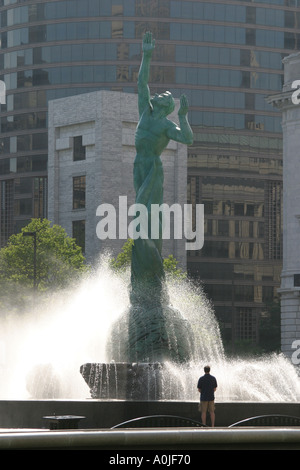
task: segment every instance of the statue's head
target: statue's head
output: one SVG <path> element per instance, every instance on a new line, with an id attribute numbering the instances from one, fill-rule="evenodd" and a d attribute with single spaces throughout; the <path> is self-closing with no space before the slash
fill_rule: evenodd
<path id="1" fill-rule="evenodd" d="M 172 94 L 168 91 L 165 92 L 161 94 L 155 94 L 151 99 L 151 103 L 153 107 L 153 108 L 158 107 L 163 111 L 165 115 L 168 115 L 174 111 L 175 107 L 175 103 Z"/>

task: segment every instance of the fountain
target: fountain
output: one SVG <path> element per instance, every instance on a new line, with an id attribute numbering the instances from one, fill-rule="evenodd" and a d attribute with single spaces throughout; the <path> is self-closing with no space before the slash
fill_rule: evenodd
<path id="1" fill-rule="evenodd" d="M 108 256 L 103 255 L 93 273 L 69 290 L 35 298 L 26 313 L 23 308 L 21 314 L 0 313 L 0 400 L 43 399 L 86 400 L 89 390 L 92 398 L 128 400 L 155 400 L 198 401 L 197 381 L 205 363 L 210 363 L 218 382 L 217 401 L 249 401 L 298 402 L 300 398 L 300 381 L 295 367 L 282 354 L 250 359 L 228 359 L 224 353 L 218 325 L 212 308 L 202 291 L 187 280 L 170 280 L 164 276 L 161 254 L 161 238 L 153 240 L 149 237 L 135 239 L 131 271 L 116 275 L 109 267 Z M 191 142 L 192 135 L 186 116 L 188 110 L 186 99 L 182 97 L 179 113 L 180 129 L 167 121 L 166 116 L 173 108 L 173 98 L 168 92 L 150 99 L 147 82 L 151 54 L 155 43 L 148 33 L 143 41 L 144 59 L 141 64 L 139 90 L 143 102 L 150 108 L 140 119 L 136 141 L 137 155 L 134 171 L 136 202 L 146 205 L 148 209 L 155 203 L 161 204 L 163 175 L 159 155 L 170 137 L 186 143 Z M 152 150 L 152 157 L 145 152 L 144 141 L 149 139 L 149 132 L 144 125 L 161 101 L 166 112 L 157 111 L 158 129 L 168 129 L 168 138 L 161 134 L 157 143 L 151 134 L 146 148 Z"/>
<path id="2" fill-rule="evenodd" d="M 130 271 L 118 275 L 110 269 L 108 257 L 104 256 L 93 273 L 72 289 L 40 298 L 35 307 L 29 304 L 27 311 L 23 309 L 20 313 L 9 314 L 7 310 L 1 314 L 0 321 L 0 400 L 87 400 L 90 396 L 90 390 L 78 371 L 83 363 L 108 364 L 106 346 L 111 329 L 129 303 L 128 283 L 130 278 Z M 199 396 L 196 387 L 198 377 L 202 372 L 204 363 L 210 363 L 214 374 L 218 379 L 217 402 L 261 402 L 296 403 L 300 401 L 300 380 L 295 366 L 281 354 L 273 354 L 256 358 L 228 358 L 224 352 L 219 329 L 212 307 L 202 292 L 186 280 L 171 281 L 167 280 L 170 300 L 174 307 L 180 311 L 192 326 L 195 347 L 194 358 L 186 364 L 166 362 L 164 367 L 171 372 L 164 380 L 160 400 L 165 401 L 170 400 L 170 387 L 177 402 L 198 402 Z M 118 376 L 116 373 L 109 389 L 114 391 L 110 400 L 121 399 Z M 110 367 L 115 368 L 115 363 L 111 362 Z"/>

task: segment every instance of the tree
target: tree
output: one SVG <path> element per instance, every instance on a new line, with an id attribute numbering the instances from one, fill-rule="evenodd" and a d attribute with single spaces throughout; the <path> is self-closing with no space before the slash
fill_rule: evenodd
<path id="1" fill-rule="evenodd" d="M 114 271 L 123 271 L 127 269 L 130 265 L 131 261 L 132 248 L 134 244 L 134 239 L 128 239 L 124 244 L 121 252 L 117 256 L 117 257 L 112 259 L 110 264 Z M 186 273 L 181 270 L 178 266 L 177 268 L 178 262 L 173 255 L 169 255 L 168 257 L 163 259 L 163 264 L 165 272 L 168 275 L 175 278 L 186 278 Z"/>
<path id="2" fill-rule="evenodd" d="M 0 282 L 9 285 L 15 285 L 26 288 L 34 287 L 34 267 L 35 273 L 36 286 L 38 290 L 46 290 L 52 288 L 61 288 L 65 287 L 73 280 L 86 271 L 85 260 L 80 247 L 76 245 L 75 240 L 69 237 L 64 229 L 58 225 L 51 226 L 50 220 L 45 219 L 32 219 L 30 223 L 17 234 L 10 237 L 6 246 L 0 250 Z M 23 236 L 27 232 L 36 233 L 36 260 L 34 256 L 34 239 L 30 236 Z"/>

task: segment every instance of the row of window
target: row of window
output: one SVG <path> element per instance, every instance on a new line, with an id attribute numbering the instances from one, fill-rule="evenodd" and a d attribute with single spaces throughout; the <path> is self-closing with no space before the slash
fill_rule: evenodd
<path id="1" fill-rule="evenodd" d="M 19 72 L 4 75 L 4 81 L 8 90 L 34 86 L 40 86 L 74 83 L 108 83 L 115 82 L 117 78 L 119 67 L 111 65 L 98 65 L 83 66 L 79 65 L 77 66 L 56 67 L 47 69 L 31 69 Z"/>
<path id="2" fill-rule="evenodd" d="M 206 108 L 206 107 L 223 108 L 245 110 L 253 110 L 274 112 L 274 109 L 265 101 L 265 94 L 255 93 L 236 92 L 225 90 L 216 90 L 211 91 L 209 90 L 190 90 L 189 97 L 191 106 L 196 107 L 200 106 Z"/>
<path id="3" fill-rule="evenodd" d="M 1 26 L 3 27 L 30 22 L 69 18 L 76 18 L 106 16 L 134 16 L 137 14 L 143 14 L 147 17 L 152 16 L 191 19 L 202 19 L 212 21 L 222 21 L 261 24 L 267 24 L 272 26 L 285 27 L 293 27 L 298 24 L 299 13 L 290 11 L 268 8 L 239 5 L 229 4 L 216 4 L 213 2 L 182 1 L 176 0 L 168 2 L 159 2 L 163 4 L 159 6 L 157 1 L 149 0 L 145 6 L 136 4 L 135 0 L 119 1 L 116 3 L 103 0 L 71 0 L 66 0 L 58 2 L 47 2 L 35 5 L 23 6 L 9 10 L 4 10 L 1 15 Z"/>
<path id="4" fill-rule="evenodd" d="M 264 217 L 264 207 L 263 202 L 252 203 L 246 202 L 235 202 L 231 200 L 234 194 L 238 195 L 240 192 L 240 186 L 231 186 L 230 182 L 230 178 L 226 177 L 226 181 L 223 186 L 228 195 L 228 200 L 225 202 L 221 200 L 203 200 L 204 208 L 206 215 L 223 215 L 233 217 L 235 216 L 240 217 L 255 217 L 255 219 Z M 260 198 L 264 200 L 264 194 L 263 187 L 264 183 L 262 180 L 262 187 L 260 193 Z M 207 190 L 205 180 L 207 178 L 202 178 L 204 191 Z M 254 185 L 253 188 L 255 191 L 259 191 L 259 186 Z M 212 180 L 209 184 L 212 188 L 212 182 L 214 179 L 213 177 Z M 215 184 L 215 190 L 217 187 Z M 229 193 L 231 196 L 229 199 Z"/>
<path id="5" fill-rule="evenodd" d="M 255 114 L 251 115 L 240 113 L 234 113 L 218 110 L 214 111 L 202 110 L 201 111 L 191 110 L 189 114 L 190 125 L 202 127 L 200 128 L 240 130 L 244 129 L 256 132 L 264 130 L 268 132 L 277 133 L 281 131 L 281 119 L 273 116 L 261 115 Z M 7 154 L 17 151 L 35 151 L 47 149 L 48 141 L 47 133 L 33 133 L 31 134 L 21 134 L 17 136 L 9 137 L 3 137 L 0 142 L 0 154 Z M 17 130 L 34 129 L 35 116 L 30 113 L 17 116 L 17 120 L 13 122 L 9 118 L 1 118 L 5 123 L 2 130 L 10 132 Z M 17 95 L 18 104 L 24 102 L 19 99 L 24 98 L 25 103 L 28 99 L 28 95 Z M 201 134 L 196 133 L 195 141 L 201 142 Z M 244 150 L 247 142 L 240 138 L 241 146 Z M 215 147 L 217 138 L 211 144 Z M 237 147 L 236 140 L 232 147 L 233 148 Z M 41 120 L 40 125 L 44 124 L 46 120 Z M 17 110 L 23 107 L 18 106 Z M 227 144 L 225 142 L 223 148 Z"/>
<path id="6" fill-rule="evenodd" d="M 116 4 L 113 2 L 109 2 L 106 0 L 83 0 L 63 0 L 65 1 L 53 2 L 47 2 L 34 5 L 23 6 L 16 8 L 2 11 L 1 18 L 1 25 L 2 27 L 31 22 L 69 18 L 95 17 L 102 16 L 112 16 L 121 14 L 125 16 L 134 16 L 134 8 L 135 0 L 128 0 L 124 2 L 124 6 L 120 11 L 120 1 Z"/>
<path id="7" fill-rule="evenodd" d="M 234 107 L 236 110 L 242 106 L 243 95 L 244 96 L 245 110 L 259 110 L 270 111 L 270 107 L 264 102 L 264 94 L 241 93 L 240 91 L 226 91 L 222 92 L 217 90 L 213 92 L 194 88 L 189 90 L 185 88 L 169 88 L 175 98 L 179 98 L 181 94 L 185 93 L 189 101 L 190 107 L 194 108 L 201 107 L 211 107 L 216 106 L 220 109 Z M 77 87 L 61 88 L 46 90 L 36 90 L 30 91 L 27 89 L 25 93 L 7 94 L 6 105 L 1 105 L 2 112 L 18 111 L 22 109 L 41 108 L 46 108 L 48 101 L 73 95 L 92 92 L 96 90 L 95 86 L 85 87 Z M 35 127 L 40 128 L 47 117 L 44 112 L 34 114 L 30 113 L 27 124 L 24 129 Z M 119 91 L 132 92 L 135 90 L 135 86 L 127 87 L 122 85 Z M 195 110 L 193 119 L 195 126 L 197 121 L 202 126 L 201 117 L 197 117 L 199 112 Z M 10 122 L 23 119 L 20 114 L 18 118 L 11 116 L 4 119 Z M 273 119 L 276 120 L 277 113 L 280 120 L 279 114 L 272 109 Z M 192 111 L 188 114 L 191 118 Z M 106 89 L 110 89 L 108 85 Z M 31 125 L 29 121 L 32 121 Z"/>
<path id="8" fill-rule="evenodd" d="M 204 46 L 182 45 L 177 45 L 175 49 L 176 57 L 176 62 L 185 62 L 199 64 L 231 65 L 236 66 L 252 66 L 256 68 L 260 67 L 268 69 L 282 70 L 282 63 L 283 54 L 276 52 L 269 52 L 257 50 L 241 49 L 225 47 Z"/>
<path id="9" fill-rule="evenodd" d="M 258 280 L 263 284 L 269 284 L 274 282 L 279 283 L 281 269 L 280 265 L 269 265 L 267 269 L 264 265 L 250 264 L 245 265 L 240 263 L 230 262 L 210 262 L 202 261 L 200 267 L 200 277 L 203 279 L 208 279 L 217 281 L 223 279 L 234 282 L 235 281 L 252 281 Z M 191 275 L 196 266 L 191 263 L 189 268 L 190 268 Z"/>
<path id="10" fill-rule="evenodd" d="M 123 38 L 133 39 L 137 37 L 141 38 L 147 25 L 143 23 L 131 21 L 83 21 L 77 23 L 73 22 L 34 26 L 27 28 L 20 28 L 1 33 L 1 48 L 4 49 L 29 44 L 52 41 L 75 40 Z M 253 45 L 272 48 L 282 48 L 294 49 L 296 45 L 295 40 L 299 40 L 299 34 L 291 33 L 279 30 L 257 29 L 253 29 L 234 26 L 228 26 L 208 24 L 182 23 L 158 23 L 151 29 L 157 29 L 155 36 L 164 39 L 169 39 L 179 41 L 185 41 L 208 42 L 226 44 Z"/>
<path id="11" fill-rule="evenodd" d="M 277 74 L 244 72 L 236 70 L 220 70 L 199 68 L 181 67 L 153 67 L 151 75 L 152 83 L 169 83 L 194 85 L 201 89 L 188 89 L 191 106 L 226 108 L 252 109 L 274 111 L 273 107 L 265 101 L 265 90 L 279 91 L 282 84 L 282 77 Z M 74 83 L 100 83 L 121 82 L 136 83 L 138 68 L 134 66 L 95 65 L 85 66 L 75 66 L 56 67 L 40 69 L 33 69 L 3 75 L 7 91 L 15 89 L 26 88 L 27 92 L 30 87 Z M 263 90 L 264 92 L 256 95 L 239 91 L 232 92 L 224 90 L 225 87 L 232 88 L 245 88 L 249 90 Z M 203 90 L 199 87 L 209 86 L 222 87 L 222 90 Z"/>
<path id="12" fill-rule="evenodd" d="M 204 128 L 219 129 L 241 130 L 244 129 L 254 131 L 265 131 L 274 133 L 278 133 L 282 130 L 280 117 L 261 115 L 249 115 L 234 113 L 211 111 L 197 111 L 193 110 L 189 112 L 189 116 L 191 124 Z"/>
<path id="13" fill-rule="evenodd" d="M 246 260 L 261 261 L 265 259 L 265 255 L 264 250 L 265 250 L 264 243 L 256 242 L 239 241 L 239 242 L 230 241 L 204 240 L 204 244 L 201 250 L 192 252 L 190 256 L 197 256 L 203 258 L 217 258 Z"/>
<path id="14" fill-rule="evenodd" d="M 15 157 L 0 159 L 0 174 L 1 176 L 18 173 L 41 172 L 47 171 L 47 155 L 30 155 L 32 156 Z"/>
<path id="15" fill-rule="evenodd" d="M 13 132 L 17 130 L 36 129 L 41 129 L 47 127 L 47 114 L 44 110 L 44 112 L 37 112 L 18 114 L 13 115 L 9 116 L 5 116 L 1 117 L 1 133 Z"/>
<path id="16" fill-rule="evenodd" d="M 48 136 L 46 132 L 41 133 L 27 134 L 21 134 L 17 136 L 8 137 L 0 138 L 0 155 L 5 154 L 18 152 L 32 150 L 32 151 L 39 150 L 47 148 L 48 140 Z"/>
<path id="17" fill-rule="evenodd" d="M 141 52 L 140 44 L 111 43 L 95 43 L 67 44 L 23 49 L 3 54 L 0 58 L 0 68 L 8 69 L 30 65 L 47 64 L 88 61 L 127 60 L 140 60 Z M 257 50 L 242 49 L 225 47 L 183 45 L 170 46 L 162 48 L 163 52 L 153 54 L 153 60 L 158 61 L 167 62 L 165 61 L 186 63 L 219 65 L 244 66 L 268 69 L 281 70 L 283 55 L 277 52 L 269 52 Z"/>
<path id="18" fill-rule="evenodd" d="M 208 86 L 237 87 L 277 91 L 281 89 L 282 85 L 282 77 L 280 74 L 270 73 L 262 73 L 254 71 L 245 71 L 208 68 L 194 67 L 181 67 L 177 66 L 175 70 L 176 74 L 176 83 L 204 86 Z"/>
<path id="19" fill-rule="evenodd" d="M 202 128 L 247 129 L 245 130 L 258 131 L 265 130 L 269 132 L 281 132 L 281 119 L 279 113 L 271 112 L 270 115 L 247 114 L 247 108 L 244 113 L 231 112 L 220 111 L 228 106 L 232 107 L 229 102 L 229 96 L 236 104 L 241 99 L 238 91 L 236 98 L 234 92 L 219 94 L 220 98 L 220 102 L 214 102 L 219 106 L 219 110 L 207 110 L 214 105 L 206 100 L 211 96 L 214 100 L 214 94 L 200 93 L 205 100 L 205 104 L 199 105 L 199 91 L 195 92 L 188 91 L 187 93 L 191 108 L 189 112 L 189 119 L 192 125 Z M 65 89 L 32 91 L 7 96 L 6 111 L 15 111 L 26 108 L 46 107 L 48 99 L 54 99 L 95 90 L 95 88 L 88 89 L 84 88 L 70 88 L 67 93 Z M 20 130 L 38 128 L 42 129 L 46 123 L 46 116 L 45 112 L 37 113 L 32 113 L 3 117 L 1 121 L 2 125 L 2 132 L 9 132 L 20 129 Z M 19 136 L 17 144 L 11 139 L 3 139 L 1 146 L 2 153 L 11 152 L 14 146 L 20 150 L 25 149 L 25 141 L 29 142 L 28 150 L 33 149 L 37 150 L 41 148 L 46 148 L 46 142 L 47 138 L 46 134 L 37 134 L 33 137 L 29 136 Z M 257 147 L 265 146 L 269 143 L 272 145 L 269 148 L 274 148 L 274 143 L 268 139 L 262 138 L 257 141 Z M 195 141 L 202 141 L 206 136 L 195 132 Z M 233 138 L 231 147 L 234 148 L 238 145 L 237 138 L 239 137 L 231 136 Z M 170 89 L 174 96 L 178 97 L 180 93 L 180 89 Z M 256 97 L 255 101 L 257 108 L 262 102 L 262 98 Z M 131 92 L 134 90 L 124 87 L 123 91 Z M 247 143 L 243 138 L 241 144 L 243 148 Z M 215 136 L 213 144 L 217 144 L 218 136 Z M 276 149 L 281 149 L 281 144 L 279 141 Z M 198 111 L 197 106 L 207 108 Z M 227 142 L 222 142 L 223 147 Z M 249 111 L 253 108 L 248 107 Z M 224 141 L 223 136 L 220 140 Z"/>
<path id="20" fill-rule="evenodd" d="M 227 220 L 220 220 L 210 219 L 207 217 L 205 218 L 204 231 L 205 235 L 210 236 L 216 236 L 242 238 L 263 238 L 265 233 L 265 226 L 264 221 L 262 222 L 247 220 L 248 221 L 234 220 L 231 221 Z"/>
<path id="21" fill-rule="evenodd" d="M 293 49 L 297 48 L 300 34 L 296 33 L 290 33 L 285 31 L 261 29 L 255 29 L 236 27 L 227 27 L 217 25 L 187 24 L 176 23 L 170 25 L 170 39 L 185 41 L 191 41 L 206 42 L 226 44 L 233 44 L 257 46 L 263 47 L 285 49 Z"/>
<path id="22" fill-rule="evenodd" d="M 140 58 L 140 45 L 132 44 L 126 46 L 126 50 L 122 57 L 121 49 L 125 49 L 120 44 L 112 43 L 104 43 L 100 44 L 89 43 L 87 44 L 81 43 L 79 44 L 71 44 L 57 45 L 18 50 L 3 54 L 0 59 L 3 59 L 1 67 L 5 69 L 18 67 L 28 65 L 46 64 L 65 62 L 71 62 L 107 60 L 114 60 L 122 58 L 133 59 L 137 54 Z"/>
<path id="23" fill-rule="evenodd" d="M 300 13 L 298 12 L 276 9 L 272 9 L 269 4 L 267 8 L 229 4 L 221 4 L 216 5 L 215 2 L 201 2 L 189 1 L 183 2 L 178 0 L 170 2 L 170 16 L 174 18 L 197 19 L 203 19 L 211 21 L 222 21 L 246 23 L 250 23 L 260 25 L 266 25 L 291 28 L 298 27 L 299 23 Z"/>
<path id="24" fill-rule="evenodd" d="M 135 6 L 137 15 L 138 14 L 151 12 L 157 15 L 161 12 L 166 11 L 169 3 L 179 3 L 178 0 L 171 1 L 167 0 L 112 0 L 112 8 L 115 6 L 121 6 L 131 8 L 131 12 L 130 15 L 132 15 L 134 6 Z M 299 0 L 256 0 L 256 3 L 259 3 L 271 5 L 278 5 L 290 7 L 295 7 L 299 6 Z M 108 7 L 108 2 L 105 0 L 86 0 L 85 3 L 92 9 L 99 4 L 101 8 Z M 0 0 L 0 6 L 14 5 L 20 3 L 26 3 L 27 0 Z M 247 3 L 251 4 L 253 0 L 232 0 L 238 5 Z M 78 9 L 82 8 L 82 4 L 81 0 L 74 0 L 74 9 Z M 65 0 L 58 2 L 58 10 L 60 4 L 73 3 L 73 0 Z M 183 3 L 192 3 L 183 0 Z"/>
<path id="25" fill-rule="evenodd" d="M 114 65 L 104 65 L 79 65 L 60 67 L 55 67 L 40 69 L 31 69 L 4 75 L 4 80 L 7 91 L 14 89 L 35 86 L 40 86 L 72 83 L 77 84 L 123 82 L 131 82 L 136 84 L 137 80 L 138 66 Z M 262 73 L 246 71 L 195 67 L 163 67 L 153 66 L 150 79 L 151 83 L 164 83 L 185 84 L 202 87 L 207 86 L 243 88 L 258 90 L 277 91 L 281 89 L 282 85 L 282 76 L 274 73 Z M 199 101 L 202 106 L 204 101 L 210 102 L 211 106 L 215 102 L 223 102 L 225 106 L 218 107 L 225 107 L 226 97 L 226 92 L 218 95 L 215 91 L 209 92 L 205 92 L 201 101 L 201 91 L 198 91 Z M 264 109 L 273 109 L 271 106 L 266 104 L 263 96 L 257 95 L 256 99 Z M 232 107 L 236 107 L 236 104 L 232 103 Z M 236 97 L 243 95 L 236 94 Z"/>
<path id="26" fill-rule="evenodd" d="M 237 157 L 234 164 L 231 155 L 223 155 L 227 159 L 226 166 L 235 170 L 256 172 L 267 171 L 278 175 L 282 175 L 282 161 L 277 158 L 281 155 L 282 149 L 282 138 L 273 136 L 271 138 L 268 134 L 260 135 L 256 135 L 256 133 L 247 133 L 247 135 L 240 135 L 236 133 L 217 134 L 204 131 L 198 127 L 194 127 L 194 142 L 199 144 L 203 148 L 207 148 L 208 155 L 194 153 L 192 147 L 190 150 L 188 164 L 189 168 L 196 167 L 207 167 L 213 158 L 215 167 L 220 169 L 224 168 L 224 160 L 215 162 L 219 155 L 210 155 L 209 148 L 214 148 L 214 153 L 218 147 L 221 153 L 224 151 L 229 151 L 248 152 L 247 161 L 245 165 L 245 156 L 241 159 Z M 263 158 L 264 155 L 268 155 L 268 159 Z M 277 157 L 274 159 L 274 153 Z M 260 158 L 256 156 L 260 154 Z"/>
<path id="27" fill-rule="evenodd" d="M 1 106 L 1 110 L 3 113 L 6 109 L 7 112 L 20 110 L 27 109 L 42 108 L 46 108 L 49 100 L 55 100 L 53 99 L 63 98 L 79 94 L 92 92 L 99 89 L 98 87 L 73 87 L 69 86 L 68 88 L 61 88 L 46 90 L 31 91 L 27 91 L 23 93 L 9 94 L 6 97 L 6 104 Z M 129 87 L 122 87 L 119 91 L 129 92 L 133 92 L 133 89 Z M 102 89 L 110 89 L 110 87 L 102 87 Z"/>
<path id="28" fill-rule="evenodd" d="M 225 285 L 211 284 L 205 283 L 205 291 L 207 295 L 215 301 L 225 301 L 232 302 L 233 298 L 235 302 L 266 302 L 274 300 L 275 287 L 271 286 L 262 286 L 258 289 L 252 285 Z"/>

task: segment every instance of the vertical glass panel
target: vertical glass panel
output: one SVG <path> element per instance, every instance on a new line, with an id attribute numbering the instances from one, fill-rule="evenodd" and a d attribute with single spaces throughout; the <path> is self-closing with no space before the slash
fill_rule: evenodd
<path id="1" fill-rule="evenodd" d="M 88 36 L 90 39 L 94 39 L 99 38 L 100 34 L 100 27 L 99 22 L 90 22 L 89 25 L 89 36 Z"/>
<path id="2" fill-rule="evenodd" d="M 88 15 L 92 17 L 100 16 L 100 4 L 99 0 L 86 0 L 88 3 Z"/>
<path id="3" fill-rule="evenodd" d="M 77 245 L 81 247 L 84 254 L 85 250 L 85 220 L 78 220 L 72 222 L 72 235 L 75 240 Z"/>
<path id="4" fill-rule="evenodd" d="M 84 176 L 78 176 L 73 178 L 73 209 L 84 209 L 85 207 L 85 203 L 86 183 L 86 177 Z"/>
<path id="5" fill-rule="evenodd" d="M 86 147 L 82 145 L 82 136 L 75 136 L 73 139 L 73 161 L 75 161 L 84 160 L 86 156 L 85 148 Z"/>
<path id="6" fill-rule="evenodd" d="M 32 215 L 36 218 L 41 218 L 46 217 L 47 213 L 47 178 L 45 177 L 38 177 L 34 178 L 34 189 L 33 208 L 34 214 Z"/>

